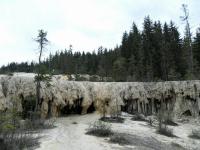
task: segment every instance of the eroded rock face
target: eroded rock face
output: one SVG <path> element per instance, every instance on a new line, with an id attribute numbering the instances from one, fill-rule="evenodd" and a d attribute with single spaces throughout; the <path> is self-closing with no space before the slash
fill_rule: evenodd
<path id="1" fill-rule="evenodd" d="M 84 82 L 68 81 L 64 76 L 58 75 L 60 76 L 53 76 L 51 83 L 52 86 L 48 87 L 42 82 L 41 95 L 41 99 L 42 103 L 40 105 L 42 117 L 53 116 L 58 116 L 62 113 L 69 113 L 69 112 L 85 114 L 93 106 L 96 110 L 101 112 L 104 111 L 109 114 L 113 114 L 120 110 L 126 111 L 131 113 L 138 112 L 147 115 L 156 114 L 162 107 L 167 115 L 173 118 L 177 118 L 183 115 L 191 115 L 195 117 L 199 117 L 200 103 L 200 81 L 181 81 L 159 82 L 151 82 L 147 83 L 141 82 Z M 36 95 L 36 86 L 34 82 L 34 74 L 17 73 L 12 76 L 4 75 L 0 75 L 0 110 L 5 111 L 12 108 L 14 104 L 18 111 L 22 111 L 22 101 L 28 96 Z"/>

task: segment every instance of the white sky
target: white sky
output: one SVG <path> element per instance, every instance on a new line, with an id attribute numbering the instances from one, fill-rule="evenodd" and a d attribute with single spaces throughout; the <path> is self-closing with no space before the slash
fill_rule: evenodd
<path id="1" fill-rule="evenodd" d="M 90 51 L 97 50 L 99 46 L 110 48 L 114 47 L 118 44 L 120 44 L 122 35 L 125 30 L 129 31 L 133 22 L 134 21 L 138 26 L 141 29 L 144 17 L 150 15 L 151 20 L 161 20 L 161 22 L 173 20 L 182 32 L 184 26 L 181 22 L 179 16 L 182 16 L 181 4 L 184 3 L 188 5 L 190 12 L 190 22 L 194 33 L 197 27 L 200 27 L 200 14 L 199 10 L 200 6 L 200 0 L 0 0 L 0 65 L 6 64 L 13 61 L 18 62 L 36 60 L 37 56 L 37 45 L 33 40 L 37 35 L 39 29 L 43 29 L 48 32 L 47 37 L 51 43 L 47 48 L 48 50 L 45 54 L 53 53 L 57 50 L 68 48 L 71 43 L 75 51 Z"/>

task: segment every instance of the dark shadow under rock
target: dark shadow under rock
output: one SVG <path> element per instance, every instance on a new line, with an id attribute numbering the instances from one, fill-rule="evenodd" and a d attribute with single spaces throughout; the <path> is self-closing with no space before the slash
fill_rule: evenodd
<path id="1" fill-rule="evenodd" d="M 162 126 L 157 129 L 157 133 L 165 136 L 172 137 L 178 137 L 173 134 L 173 130 L 165 126 Z"/>
<path id="2" fill-rule="evenodd" d="M 105 122 L 114 123 L 124 123 L 125 119 L 121 117 L 103 117 L 98 120 L 100 120 Z"/>
<path id="3" fill-rule="evenodd" d="M 168 144 L 162 142 L 152 137 L 141 137 L 137 135 L 133 135 L 124 133 L 114 133 L 110 138 L 110 142 L 112 143 L 116 143 L 122 145 L 132 145 L 137 146 L 136 149 L 140 147 L 140 148 L 143 147 L 143 149 L 147 149 L 160 150 L 177 150 L 177 149 L 177 147 L 176 145 Z M 179 150 L 184 150 L 184 148 L 180 148 Z"/>
<path id="4" fill-rule="evenodd" d="M 193 139 L 199 139 L 200 141 L 200 130 L 198 129 L 193 129 L 191 133 L 188 137 L 189 137 Z"/>
<path id="5" fill-rule="evenodd" d="M 75 121 L 73 122 L 71 123 L 73 124 L 79 124 Z"/>
<path id="6" fill-rule="evenodd" d="M 131 145 L 131 141 L 123 134 L 119 133 L 116 133 L 110 137 L 110 142 L 113 143 L 117 143 L 121 145 Z"/>
<path id="7" fill-rule="evenodd" d="M 163 122 L 165 123 L 164 124 L 171 126 L 177 126 L 179 125 L 171 120 L 167 120 Z"/>

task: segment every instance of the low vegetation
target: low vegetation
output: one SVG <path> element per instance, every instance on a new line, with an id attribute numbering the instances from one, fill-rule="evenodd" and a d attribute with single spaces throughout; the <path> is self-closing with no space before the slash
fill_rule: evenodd
<path id="1" fill-rule="evenodd" d="M 154 125 L 155 120 L 151 117 L 149 117 L 147 121 L 148 121 L 148 123 L 152 128 Z"/>
<path id="2" fill-rule="evenodd" d="M 178 126 L 178 124 L 173 121 L 169 119 L 168 119 L 164 121 L 164 124 L 171 126 Z"/>
<path id="3" fill-rule="evenodd" d="M 11 112 L 1 113 L 0 118 L 0 140 L 1 150 L 17 150 L 26 149 L 30 149 L 30 147 L 34 147 L 38 145 L 39 144 L 38 139 L 39 138 L 36 134 L 34 135 L 33 136 L 33 132 L 26 127 L 26 125 L 22 127 L 19 116 L 15 111 L 13 111 Z"/>
<path id="4" fill-rule="evenodd" d="M 131 120 L 136 121 L 148 121 L 144 118 L 146 117 L 142 114 L 137 114 L 133 116 Z"/>
<path id="5" fill-rule="evenodd" d="M 157 129 L 157 133 L 170 137 L 177 137 L 173 134 L 173 130 L 169 128 L 165 125 L 163 125 Z"/>
<path id="6" fill-rule="evenodd" d="M 35 112 L 29 112 L 28 116 L 25 112 L 19 113 L 14 107 L 12 110 L 8 110 L 5 112 L 0 112 L 0 149 L 3 150 L 16 150 L 29 149 L 33 149 L 38 146 L 39 146 L 39 141 L 37 140 L 41 137 L 39 137 L 38 133 L 40 129 L 45 129 L 54 127 L 54 123 L 55 121 L 54 119 L 44 120 L 46 119 L 41 119 L 39 113 Z M 24 118 L 25 116 L 29 118 Z"/>
<path id="7" fill-rule="evenodd" d="M 173 133 L 173 129 L 168 128 L 166 123 L 169 122 L 171 123 L 173 121 L 169 121 L 169 118 L 169 116 L 167 116 L 168 119 L 166 119 L 166 116 L 164 115 L 164 111 L 162 107 L 161 108 L 158 114 L 158 124 L 157 133 L 158 133 L 162 135 L 164 135 L 170 137 L 176 137 Z M 168 120 L 167 122 L 166 120 L 167 120 Z"/>
<path id="8" fill-rule="evenodd" d="M 92 124 L 90 124 L 90 125 L 87 132 L 86 133 L 86 134 L 91 135 L 97 136 L 100 137 L 107 137 L 113 134 L 113 131 L 111 129 L 111 125 L 107 123 L 100 121 L 96 121 Z"/>
<path id="9" fill-rule="evenodd" d="M 172 145 L 164 143 L 152 137 L 142 137 L 138 135 L 134 135 L 125 133 L 116 133 L 111 136 L 109 141 L 112 143 L 114 143 L 122 145 L 132 145 L 136 146 L 136 149 L 145 149 L 162 150 L 170 150 L 168 149 L 177 150 L 183 150 L 182 148 L 175 145 Z"/>
<path id="10" fill-rule="evenodd" d="M 53 118 L 47 120 L 43 118 L 40 117 L 40 113 L 38 112 L 31 112 L 30 114 L 30 118 L 28 118 L 24 121 L 26 122 L 25 124 L 29 126 L 29 128 L 33 130 L 48 129 L 54 128 L 55 127 L 54 123 L 55 125 L 55 119 Z"/>
<path id="11" fill-rule="evenodd" d="M 111 136 L 109 141 L 112 143 L 116 143 L 122 145 L 131 145 L 131 142 L 129 138 L 128 140 L 128 136 L 127 138 L 126 134 L 118 133 L 116 133 Z"/>
<path id="12" fill-rule="evenodd" d="M 98 120 L 100 120 L 105 122 L 114 123 L 124 123 L 125 119 L 121 117 L 103 117 Z"/>

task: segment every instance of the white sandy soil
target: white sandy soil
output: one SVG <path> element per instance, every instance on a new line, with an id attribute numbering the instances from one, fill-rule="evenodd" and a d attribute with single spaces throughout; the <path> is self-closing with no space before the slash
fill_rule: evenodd
<path id="1" fill-rule="evenodd" d="M 81 115 L 73 115 L 65 117 L 57 118 L 56 121 L 56 128 L 43 131 L 44 132 L 40 134 L 44 136 L 40 140 L 40 147 L 36 150 L 122 150 L 141 149 L 148 150 L 148 146 L 143 148 L 136 146 L 113 144 L 109 142 L 109 138 L 101 138 L 85 134 L 90 123 L 97 121 L 100 116 L 94 112 L 93 114 Z M 130 120 L 131 116 L 127 114 L 122 114 L 126 119 L 124 123 L 112 123 L 112 130 L 115 132 L 126 133 L 136 135 L 142 137 L 147 137 L 154 138 L 159 141 L 168 144 L 176 143 L 185 148 L 186 149 L 193 149 L 200 150 L 200 140 L 192 139 L 188 137 L 192 130 L 200 127 L 197 123 L 177 123 L 180 125 L 175 127 L 170 126 L 170 128 L 173 128 L 174 133 L 177 137 L 172 138 L 157 134 L 155 127 L 150 127 L 147 122 L 135 121 Z M 77 124 L 73 124 L 73 122 L 77 122 Z"/>

